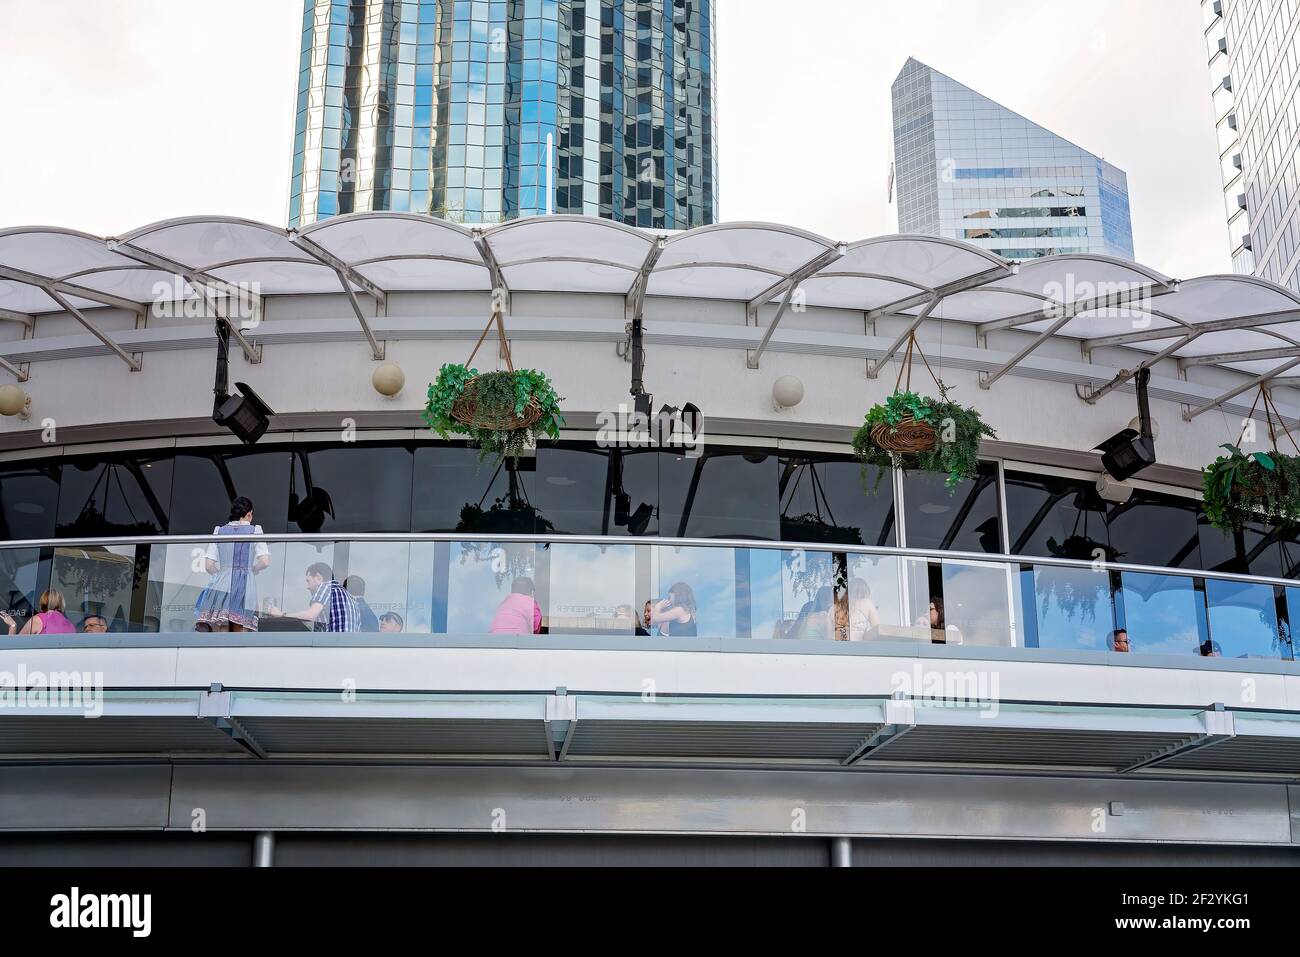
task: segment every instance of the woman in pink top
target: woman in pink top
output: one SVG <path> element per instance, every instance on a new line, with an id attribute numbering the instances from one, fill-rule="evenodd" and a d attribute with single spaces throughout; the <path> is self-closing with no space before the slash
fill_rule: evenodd
<path id="1" fill-rule="evenodd" d="M 77 630 L 63 612 L 65 606 L 64 597 L 61 592 L 51 589 L 42 593 L 39 604 L 41 611 L 30 619 L 18 633 L 25 634 L 73 634 Z M 0 618 L 8 627 L 8 634 L 12 635 L 16 633 L 16 622 L 12 616 L 6 611 L 0 613 Z"/>
<path id="2" fill-rule="evenodd" d="M 516 577 L 512 585 L 512 592 L 504 599 L 494 615 L 489 630 L 490 634 L 535 634 L 540 632 L 542 615 L 540 608 L 534 597 L 534 583 L 529 577 Z"/>

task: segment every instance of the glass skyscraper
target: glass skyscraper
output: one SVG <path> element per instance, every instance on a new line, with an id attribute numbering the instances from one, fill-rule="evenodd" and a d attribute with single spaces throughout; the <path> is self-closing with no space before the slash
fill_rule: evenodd
<path id="1" fill-rule="evenodd" d="M 1203 0 L 1202 7 L 1224 186 L 1224 197 L 1234 271 L 1254 274 L 1300 292 L 1300 122 L 1296 94 L 1300 74 L 1300 3 L 1295 0 Z"/>
<path id="2" fill-rule="evenodd" d="M 468 223 L 488 223 L 551 212 L 596 215 L 647 228 L 684 229 L 714 222 L 718 212 L 713 0 L 305 0 L 289 216 L 293 228 L 336 214 L 368 210 L 414 211 Z"/>
<path id="3" fill-rule="evenodd" d="M 1009 259 L 1021 260 L 1066 253 L 1100 253 L 1131 260 L 1134 256 L 1126 174 L 1122 170 L 910 57 L 892 86 L 895 161 L 891 181 L 896 198 L 900 232 L 941 236 L 966 241 Z"/>

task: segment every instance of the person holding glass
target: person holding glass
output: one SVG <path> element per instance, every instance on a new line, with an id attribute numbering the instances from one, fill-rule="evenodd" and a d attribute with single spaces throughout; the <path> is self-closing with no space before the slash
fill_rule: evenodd
<path id="1" fill-rule="evenodd" d="M 679 581 L 670 587 L 668 596 L 654 603 L 651 608 L 647 627 L 658 627 L 660 634 L 665 637 L 697 637 L 697 606 L 694 592 L 687 583 Z"/>
<path id="2" fill-rule="evenodd" d="M 196 631 L 258 631 L 258 603 L 255 575 L 270 566 L 269 549 L 264 542 L 243 540 L 250 536 L 263 534 L 261 526 L 253 524 L 253 502 L 246 497 L 239 496 L 232 503 L 227 523 L 214 528 L 213 534 L 231 540 L 209 543 L 204 559 L 205 568 L 211 577 L 195 604 Z"/>

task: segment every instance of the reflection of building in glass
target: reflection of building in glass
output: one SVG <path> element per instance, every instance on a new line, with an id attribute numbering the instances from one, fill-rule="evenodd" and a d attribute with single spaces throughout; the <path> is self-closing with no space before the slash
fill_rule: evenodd
<path id="1" fill-rule="evenodd" d="M 408 0 L 305 0 L 289 218 L 291 229 L 340 213 L 373 210 L 425 212 L 460 222 L 487 223 L 550 212 L 596 215 L 646 227 L 680 229 L 712 223 L 718 210 L 712 2 L 648 4 L 617 0 L 464 0 L 436 2 Z"/>
<path id="2" fill-rule="evenodd" d="M 1300 122 L 1295 94 L 1300 68 L 1300 7 L 1281 0 L 1202 0 L 1207 50 L 1233 267 L 1236 272 L 1252 273 L 1300 292 L 1300 164 L 1297 138 Z"/>
<path id="3" fill-rule="evenodd" d="M 1126 174 L 1122 170 L 910 57 L 893 85 L 894 176 L 900 232 L 959 238 L 1013 261 L 1067 253 L 1102 253 L 1126 259 L 1134 259 Z"/>

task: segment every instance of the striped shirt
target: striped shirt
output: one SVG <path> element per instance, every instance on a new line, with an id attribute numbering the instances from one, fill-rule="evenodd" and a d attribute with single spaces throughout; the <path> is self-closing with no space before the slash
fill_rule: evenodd
<path id="1" fill-rule="evenodd" d="M 353 598 L 337 580 L 323 582 L 312 597 L 312 604 L 320 604 L 324 606 L 322 613 L 316 619 L 313 630 L 319 632 L 354 632 L 359 630 L 359 610 Z"/>

